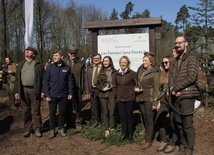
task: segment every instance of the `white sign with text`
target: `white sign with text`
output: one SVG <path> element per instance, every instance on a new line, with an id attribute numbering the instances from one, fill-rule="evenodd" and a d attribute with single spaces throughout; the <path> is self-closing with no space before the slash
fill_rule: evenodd
<path id="1" fill-rule="evenodd" d="M 113 62 L 116 69 L 119 69 L 119 60 L 121 56 L 128 56 L 131 62 L 130 68 L 135 71 L 137 71 L 138 67 L 142 64 L 142 60 L 144 53 L 149 51 L 149 33 L 142 33 L 138 34 L 129 34 L 109 35 L 99 35 L 98 38 L 98 54 L 99 52 L 102 56 L 103 57 L 108 55 L 109 56 L 113 59 Z"/>

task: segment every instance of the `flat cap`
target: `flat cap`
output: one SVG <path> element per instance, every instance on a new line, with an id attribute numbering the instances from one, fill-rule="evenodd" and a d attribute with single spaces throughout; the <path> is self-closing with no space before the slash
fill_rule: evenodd
<path id="1" fill-rule="evenodd" d="M 78 50 L 77 47 L 73 46 L 69 46 L 68 51 L 70 53 L 77 53 Z"/>
<path id="2" fill-rule="evenodd" d="M 32 46 L 28 46 L 26 49 L 26 50 L 30 50 L 31 51 L 36 55 L 38 54 L 38 51 L 34 48 Z"/>

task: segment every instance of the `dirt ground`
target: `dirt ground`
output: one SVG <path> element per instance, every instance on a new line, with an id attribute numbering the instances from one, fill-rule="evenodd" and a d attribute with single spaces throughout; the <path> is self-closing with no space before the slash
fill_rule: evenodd
<path id="1" fill-rule="evenodd" d="M 8 97 L 0 97 L 0 155 L 20 155 L 24 154 L 31 155 L 38 155 L 36 154 L 48 155 L 58 154 L 65 155 L 139 155 L 143 154 L 148 155 L 164 154 L 156 152 L 158 142 L 154 140 L 152 147 L 145 151 L 141 151 L 139 144 L 129 144 L 118 147 L 116 146 L 108 146 L 100 141 L 90 141 L 89 139 L 83 138 L 78 134 L 72 136 L 68 136 L 64 138 L 58 135 L 53 139 L 49 139 L 49 132 L 44 130 L 43 136 L 40 138 L 36 138 L 34 134 L 27 138 L 23 138 L 23 125 L 21 111 L 21 104 L 18 110 L 11 110 L 8 106 Z M 202 108 L 194 115 L 194 121 L 196 136 L 196 142 L 194 154 L 197 155 L 214 155 L 214 118 L 214 109 L 212 108 L 206 109 Z M 41 110 L 43 119 L 43 123 L 47 123 L 48 117 L 48 110 L 47 103 L 43 102 Z M 174 151 L 171 155 L 176 154 Z"/>

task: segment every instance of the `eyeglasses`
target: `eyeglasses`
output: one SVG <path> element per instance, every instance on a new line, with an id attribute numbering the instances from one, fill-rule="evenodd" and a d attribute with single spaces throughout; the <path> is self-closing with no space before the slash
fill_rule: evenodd
<path id="1" fill-rule="evenodd" d="M 176 46 L 176 44 L 180 45 L 185 42 L 187 41 L 181 41 L 180 42 L 176 42 L 172 43 L 175 44 Z"/>
<path id="2" fill-rule="evenodd" d="M 166 61 L 161 63 L 164 65 L 166 65 L 170 62 Z"/>
<path id="3" fill-rule="evenodd" d="M 76 55 L 76 53 L 69 53 L 72 55 Z"/>

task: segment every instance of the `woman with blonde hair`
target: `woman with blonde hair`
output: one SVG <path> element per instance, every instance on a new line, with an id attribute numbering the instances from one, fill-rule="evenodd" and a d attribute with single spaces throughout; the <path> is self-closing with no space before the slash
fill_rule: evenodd
<path id="1" fill-rule="evenodd" d="M 123 141 L 128 138 L 130 143 L 134 142 L 133 141 L 133 129 L 134 131 L 133 122 L 133 109 L 135 101 L 135 90 L 134 92 L 135 83 L 137 75 L 134 71 L 130 69 L 130 61 L 128 57 L 126 56 L 122 56 L 119 61 L 120 68 L 117 73 L 116 76 L 116 82 L 117 98 L 118 104 L 117 102 L 120 117 L 122 130 L 122 134 L 120 140 L 121 141 Z"/>
<path id="2" fill-rule="evenodd" d="M 144 150 L 148 148 L 152 145 L 152 143 L 154 132 L 154 119 L 155 113 L 157 106 L 157 102 L 155 101 L 154 100 L 158 93 L 159 85 L 159 72 L 157 68 L 155 67 L 154 62 L 154 55 L 148 53 L 144 55 L 142 65 L 138 68 L 137 77 L 137 81 L 138 85 L 136 86 L 135 91 L 137 94 L 137 100 L 139 103 L 140 110 L 142 114 L 145 127 L 146 137 L 144 142 L 142 142 L 141 148 Z"/>

